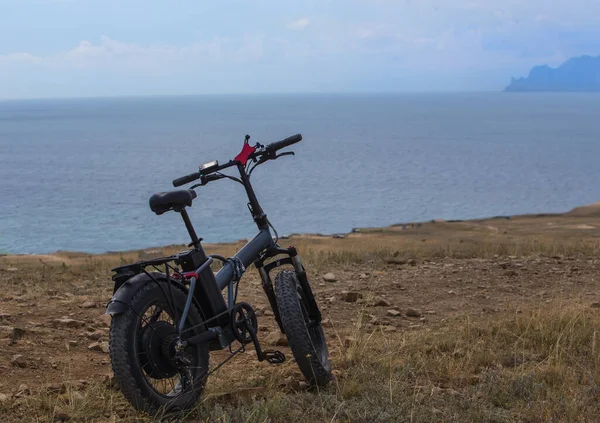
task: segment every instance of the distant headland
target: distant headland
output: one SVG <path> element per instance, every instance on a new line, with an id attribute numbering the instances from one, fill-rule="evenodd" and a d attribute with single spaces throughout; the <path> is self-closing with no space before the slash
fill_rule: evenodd
<path id="1" fill-rule="evenodd" d="M 571 58 L 556 68 L 552 68 L 546 65 L 538 66 L 532 68 L 527 77 L 523 77 L 516 79 L 513 77 L 510 84 L 505 88 L 504 92 L 600 92 L 600 56 L 594 57 L 587 55 Z"/>

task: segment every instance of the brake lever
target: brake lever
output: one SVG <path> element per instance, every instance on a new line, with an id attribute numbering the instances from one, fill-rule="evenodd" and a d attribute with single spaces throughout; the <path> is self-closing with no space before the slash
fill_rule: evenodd
<path id="1" fill-rule="evenodd" d="M 295 155 L 295 152 L 291 151 L 287 152 L 281 153 L 275 156 L 275 160 L 276 159 L 283 156 L 290 155 Z"/>

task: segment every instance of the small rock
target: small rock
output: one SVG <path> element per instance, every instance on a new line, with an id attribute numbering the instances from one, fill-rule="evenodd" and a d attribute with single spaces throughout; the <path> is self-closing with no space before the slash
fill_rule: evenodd
<path id="1" fill-rule="evenodd" d="M 9 267 L 5 270 L 8 272 L 15 272 L 19 271 L 19 269 L 15 267 Z"/>
<path id="2" fill-rule="evenodd" d="M 518 275 L 517 271 L 513 270 L 506 270 L 508 271 L 504 272 L 504 276 L 511 277 L 516 277 Z"/>
<path id="3" fill-rule="evenodd" d="M 397 310 L 391 309 L 389 311 L 388 309 L 386 313 L 388 316 L 397 317 L 401 316 L 401 312 Z"/>
<path id="4" fill-rule="evenodd" d="M 72 328 L 78 328 L 84 326 L 83 322 L 68 318 L 63 318 L 59 319 L 55 319 L 51 322 L 51 326 L 55 327 Z"/>
<path id="5" fill-rule="evenodd" d="M 27 384 L 20 384 L 19 386 L 17 395 L 27 395 L 31 394 L 31 392 Z"/>
<path id="6" fill-rule="evenodd" d="M 273 311 L 269 309 L 265 309 L 263 313 L 265 317 L 266 316 L 272 316 L 274 315 Z"/>
<path id="7" fill-rule="evenodd" d="M 335 274 L 330 272 L 328 273 L 327 273 L 323 276 L 323 280 L 326 282 L 336 282 L 337 280 L 337 278 Z"/>
<path id="8" fill-rule="evenodd" d="M 71 392 L 66 392 L 58 396 L 58 399 L 67 402 L 71 403 L 72 402 L 79 402 L 83 400 L 84 399 L 84 395 L 77 391 L 69 391 Z"/>
<path id="9" fill-rule="evenodd" d="M 27 367 L 27 362 L 23 356 L 24 355 L 18 354 L 17 354 L 13 356 L 11 360 L 11 364 L 17 367 L 23 368 Z"/>
<path id="10" fill-rule="evenodd" d="M 385 331 L 383 332 L 397 332 L 398 329 L 394 326 L 384 326 L 383 330 Z"/>
<path id="11" fill-rule="evenodd" d="M 79 306 L 82 308 L 93 308 L 97 307 L 97 303 L 93 301 L 86 301 Z"/>
<path id="12" fill-rule="evenodd" d="M 451 295 L 456 295 L 456 292 L 452 290 L 449 290 L 447 293 Z"/>
<path id="13" fill-rule="evenodd" d="M 347 302 L 355 302 L 360 298 L 363 296 L 359 293 L 355 291 L 342 291 L 341 294 L 341 299 Z"/>
<path id="14" fill-rule="evenodd" d="M 104 333 L 100 331 L 93 331 L 95 332 L 87 333 L 86 335 L 89 339 L 97 341 L 98 340 L 104 336 Z"/>
<path id="15" fill-rule="evenodd" d="M 600 302 L 595 302 L 591 304 L 590 307 L 593 308 L 600 308 Z"/>
<path id="16" fill-rule="evenodd" d="M 76 340 L 70 340 L 69 339 L 68 344 L 70 347 L 74 347 L 78 345 L 78 341 Z"/>
<path id="17" fill-rule="evenodd" d="M 349 336 L 344 339 L 344 346 L 347 348 L 349 348 L 357 343 L 357 339 L 355 337 Z"/>
<path id="18" fill-rule="evenodd" d="M 100 352 L 107 353 L 110 351 L 108 342 L 97 342 L 90 344 L 88 347 L 89 350 L 94 351 Z"/>
<path id="19" fill-rule="evenodd" d="M 398 258 L 390 258 L 386 260 L 386 264 L 395 265 L 404 265 L 408 262 L 406 260 Z"/>
<path id="20" fill-rule="evenodd" d="M 273 332 L 267 336 L 265 341 L 270 345 L 277 346 L 286 346 L 288 345 L 288 341 L 286 336 L 282 333 L 278 331 L 274 331 L 276 332 Z"/>
<path id="21" fill-rule="evenodd" d="M 406 315 L 408 317 L 412 317 L 417 318 L 421 317 L 421 312 L 415 309 L 411 308 L 409 308 L 408 310 L 407 308 Z"/>
<path id="22" fill-rule="evenodd" d="M 381 297 L 375 297 L 372 304 L 375 307 L 389 307 L 392 305 L 387 300 Z"/>
<path id="23" fill-rule="evenodd" d="M 16 327 L 15 326 L 12 330 L 11 337 L 11 342 L 14 344 L 26 334 L 26 330 L 22 328 Z"/>
<path id="24" fill-rule="evenodd" d="M 0 393 L 0 405 L 2 405 L 6 404 L 9 400 L 9 398 L 6 394 Z"/>
<path id="25" fill-rule="evenodd" d="M 65 421 L 65 422 L 69 421 L 73 418 L 72 417 L 67 411 L 63 410 L 58 407 L 55 407 L 54 412 L 54 420 L 57 421 Z"/>
<path id="26" fill-rule="evenodd" d="M 63 383 L 54 383 L 46 386 L 46 390 L 51 393 L 62 393 L 66 392 L 66 385 Z"/>
<path id="27" fill-rule="evenodd" d="M 8 321 L 11 320 L 11 315 L 8 313 L 0 312 L 0 320 Z"/>
<path id="28" fill-rule="evenodd" d="M 409 259 L 407 262 L 407 264 L 411 266 L 415 266 L 417 265 L 417 261 L 414 259 Z"/>
<path id="29" fill-rule="evenodd" d="M 369 277 L 366 273 L 362 273 L 359 275 L 359 279 L 364 280 L 369 278 Z"/>

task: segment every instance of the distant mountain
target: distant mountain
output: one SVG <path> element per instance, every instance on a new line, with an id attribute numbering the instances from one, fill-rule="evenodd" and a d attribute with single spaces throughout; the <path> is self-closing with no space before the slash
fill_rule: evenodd
<path id="1" fill-rule="evenodd" d="M 600 56 L 596 57 L 592 57 L 588 55 L 570 59 L 555 69 L 545 65 L 532 68 L 527 78 L 512 79 L 511 83 L 505 88 L 504 92 L 600 92 Z"/>

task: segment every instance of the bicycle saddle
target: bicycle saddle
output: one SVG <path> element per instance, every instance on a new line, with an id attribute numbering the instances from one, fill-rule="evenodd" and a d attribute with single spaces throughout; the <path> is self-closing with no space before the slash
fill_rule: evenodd
<path id="1" fill-rule="evenodd" d="M 151 210 L 158 215 L 160 215 L 168 211 L 173 210 L 180 213 L 186 206 L 192 206 L 193 199 L 197 197 L 196 191 L 189 189 L 185 189 L 183 190 L 177 190 L 165 192 L 159 192 L 152 195 L 149 200 L 149 205 Z"/>

